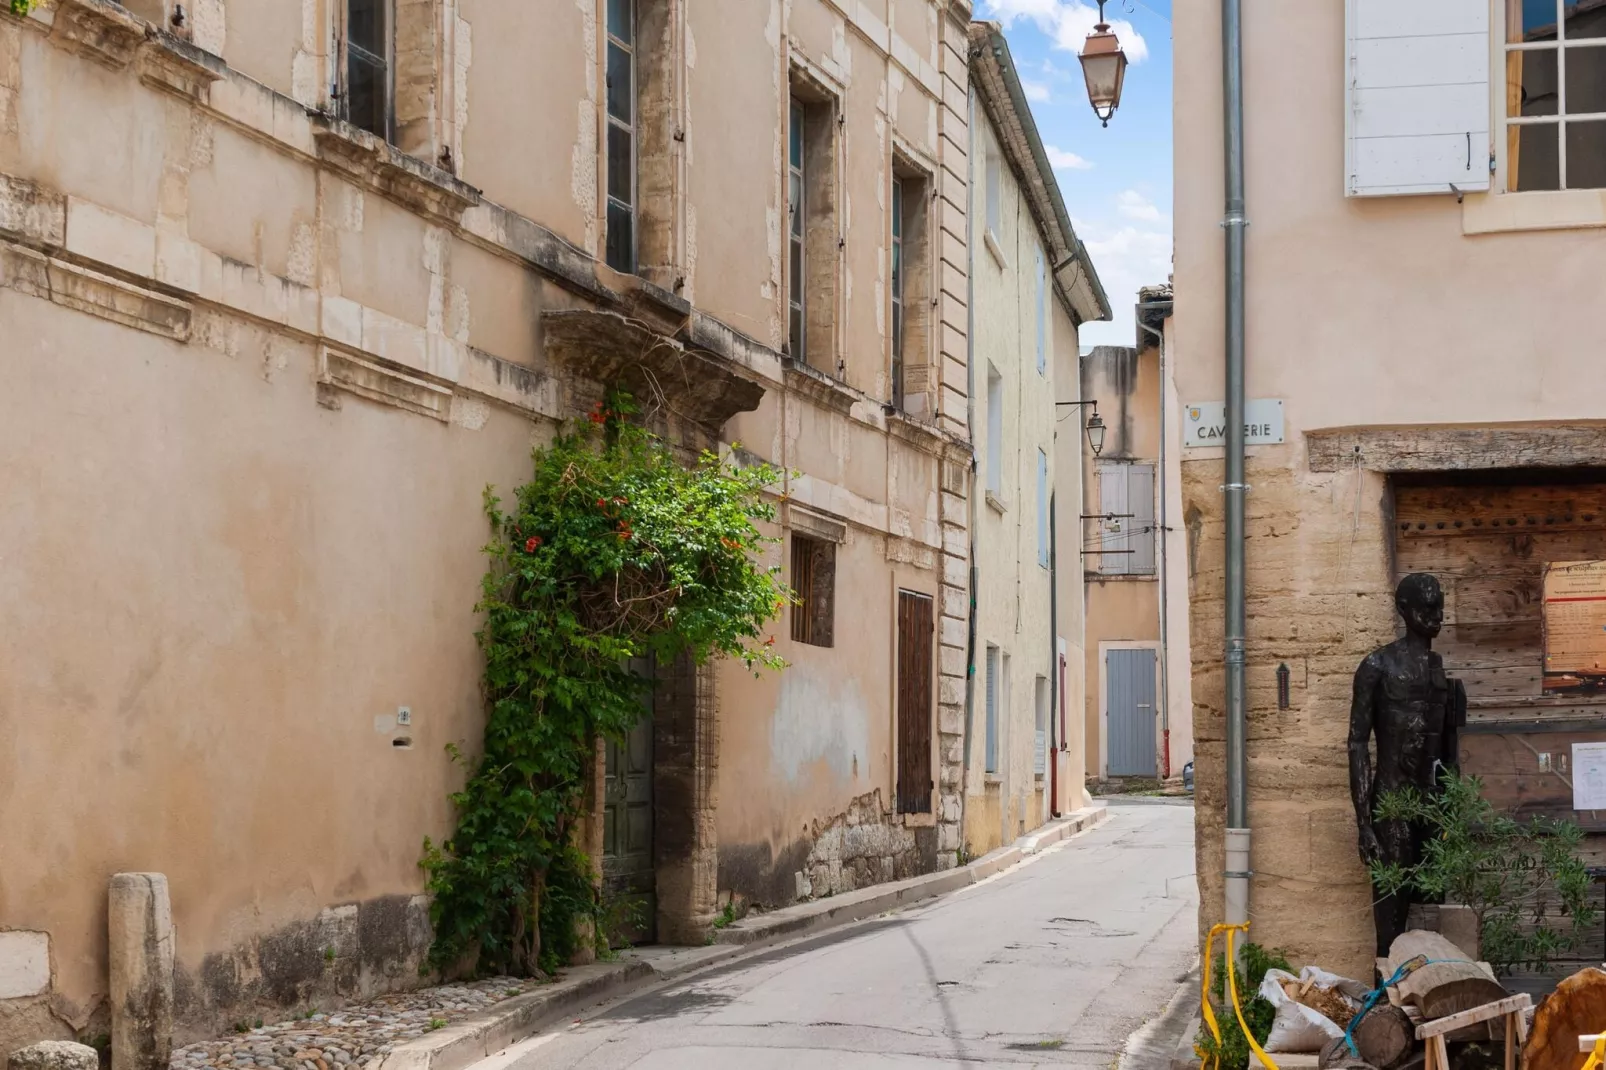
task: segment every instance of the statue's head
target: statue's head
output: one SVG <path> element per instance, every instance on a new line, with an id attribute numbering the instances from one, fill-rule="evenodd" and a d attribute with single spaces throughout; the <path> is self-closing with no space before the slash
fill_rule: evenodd
<path id="1" fill-rule="evenodd" d="M 1396 606 L 1410 632 L 1432 639 L 1440 633 L 1443 621 L 1444 599 L 1442 589 L 1436 577 L 1425 573 L 1414 573 L 1404 577 L 1396 588 Z"/>

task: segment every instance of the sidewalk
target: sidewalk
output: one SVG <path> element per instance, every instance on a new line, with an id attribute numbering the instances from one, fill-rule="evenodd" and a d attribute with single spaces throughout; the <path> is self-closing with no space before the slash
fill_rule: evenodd
<path id="1" fill-rule="evenodd" d="M 965 866 L 801 904 L 743 919 L 716 933 L 712 944 L 696 948 L 648 947 L 624 952 L 618 961 L 565 969 L 558 980 L 504 1001 L 486 1011 L 391 1048 L 375 1070 L 460 1070 L 595 1004 L 743 956 L 756 949 L 879 915 L 979 883 L 1066 839 L 1102 824 L 1109 817 L 1105 804 L 1099 803 L 1061 818 Z"/>

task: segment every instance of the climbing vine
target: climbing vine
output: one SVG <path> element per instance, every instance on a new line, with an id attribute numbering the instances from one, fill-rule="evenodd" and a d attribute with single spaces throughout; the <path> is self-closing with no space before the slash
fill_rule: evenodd
<path id="1" fill-rule="evenodd" d="M 452 796 L 459 823 L 445 842 L 423 844 L 435 935 L 428 962 L 435 968 L 525 975 L 565 964 L 601 913 L 590 861 L 574 841 L 598 737 L 621 739 L 642 716 L 650 682 L 638 669 L 643 660 L 738 658 L 751 668 L 781 666 L 764 626 L 791 597 L 778 572 L 755 563 L 768 541 L 759 526 L 774 519 L 774 507 L 761 493 L 779 477 L 770 466 L 735 467 L 706 452 L 687 466 L 661 441 L 629 420 L 635 409 L 628 395 L 614 394 L 548 446 L 533 451 L 533 474 L 506 509 L 488 487 L 484 503 L 492 533 L 479 605 L 487 714 L 483 753 L 475 759 L 452 753 L 472 769 L 465 788 Z"/>
<path id="2" fill-rule="evenodd" d="M 9 0 L 9 9 L 12 14 L 19 16 L 27 16 L 37 0 Z"/>

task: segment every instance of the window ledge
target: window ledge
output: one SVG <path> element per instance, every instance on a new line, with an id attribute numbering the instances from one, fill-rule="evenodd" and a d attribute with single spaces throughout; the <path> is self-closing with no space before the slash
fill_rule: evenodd
<path id="1" fill-rule="evenodd" d="M 1002 785 L 1004 779 L 1002 774 L 994 772 L 986 772 L 984 779 L 985 786 L 998 786 Z"/>
<path id="2" fill-rule="evenodd" d="M 990 228 L 985 231 L 983 243 L 1002 269 L 1008 270 L 1009 262 L 995 233 Z"/>
<path id="3" fill-rule="evenodd" d="M 319 157 L 375 192 L 391 197 L 408 207 L 454 226 L 460 223 L 464 212 L 481 202 L 481 192 L 444 170 L 405 154 L 379 137 L 343 120 L 320 116 L 314 128 Z"/>
<path id="4" fill-rule="evenodd" d="M 1569 190 L 1516 193 L 1492 193 L 1468 195 L 1463 203 L 1463 234 L 1468 235 L 1512 232 L 1606 227 L 1606 190 Z"/>
<path id="5" fill-rule="evenodd" d="M 1008 507 L 1006 502 L 1000 499 L 993 491 L 989 490 L 985 492 L 985 499 L 987 504 L 996 511 L 1002 514 L 1006 512 Z"/>
<path id="6" fill-rule="evenodd" d="M 842 413 L 849 413 L 856 402 L 864 396 L 840 380 L 815 368 L 804 361 L 789 356 L 784 358 L 783 371 L 784 382 L 787 387 L 829 408 Z"/>

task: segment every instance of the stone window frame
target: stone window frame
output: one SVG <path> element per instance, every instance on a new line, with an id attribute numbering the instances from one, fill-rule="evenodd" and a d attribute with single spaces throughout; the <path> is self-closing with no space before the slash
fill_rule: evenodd
<path id="1" fill-rule="evenodd" d="M 791 611 L 791 636 L 795 642 L 827 648 L 834 647 L 834 615 L 837 542 L 813 534 L 794 530 L 791 535 L 790 580 L 798 599 Z"/>
<path id="2" fill-rule="evenodd" d="M 918 418 L 935 416 L 936 323 L 936 246 L 937 222 L 935 216 L 936 166 L 899 139 L 894 138 L 891 160 L 891 184 L 901 184 L 903 220 L 899 220 L 902 294 L 897 296 L 902 327 L 892 319 L 893 287 L 889 284 L 888 378 L 890 403 L 896 410 Z M 888 219 L 889 283 L 893 282 L 891 216 L 895 203 L 889 192 Z"/>
<path id="3" fill-rule="evenodd" d="M 842 172 L 843 87 L 794 51 L 790 60 L 788 88 L 781 118 L 785 145 L 791 145 L 794 101 L 802 106 L 805 123 L 803 181 L 804 229 L 802 258 L 804 279 L 803 354 L 793 352 L 788 328 L 787 355 L 793 360 L 840 379 L 846 378 L 844 350 L 839 334 L 844 238 L 841 231 Z M 783 268 L 783 283 L 780 296 L 786 324 L 790 324 L 792 273 L 789 245 L 787 263 Z M 790 228 L 792 216 L 789 171 L 783 170 L 781 186 L 785 208 L 783 227 Z M 790 161 L 789 151 L 781 157 L 783 165 Z"/>
<path id="4" fill-rule="evenodd" d="M 455 176 L 459 171 L 460 131 L 454 118 L 456 95 L 463 90 L 452 75 L 456 72 L 457 5 L 454 0 L 382 0 L 388 17 L 387 97 L 388 131 L 382 138 L 398 151 Z M 330 46 L 322 97 L 327 112 L 349 122 L 347 95 L 349 82 L 347 24 L 350 0 L 339 0 L 324 8 Z"/>

